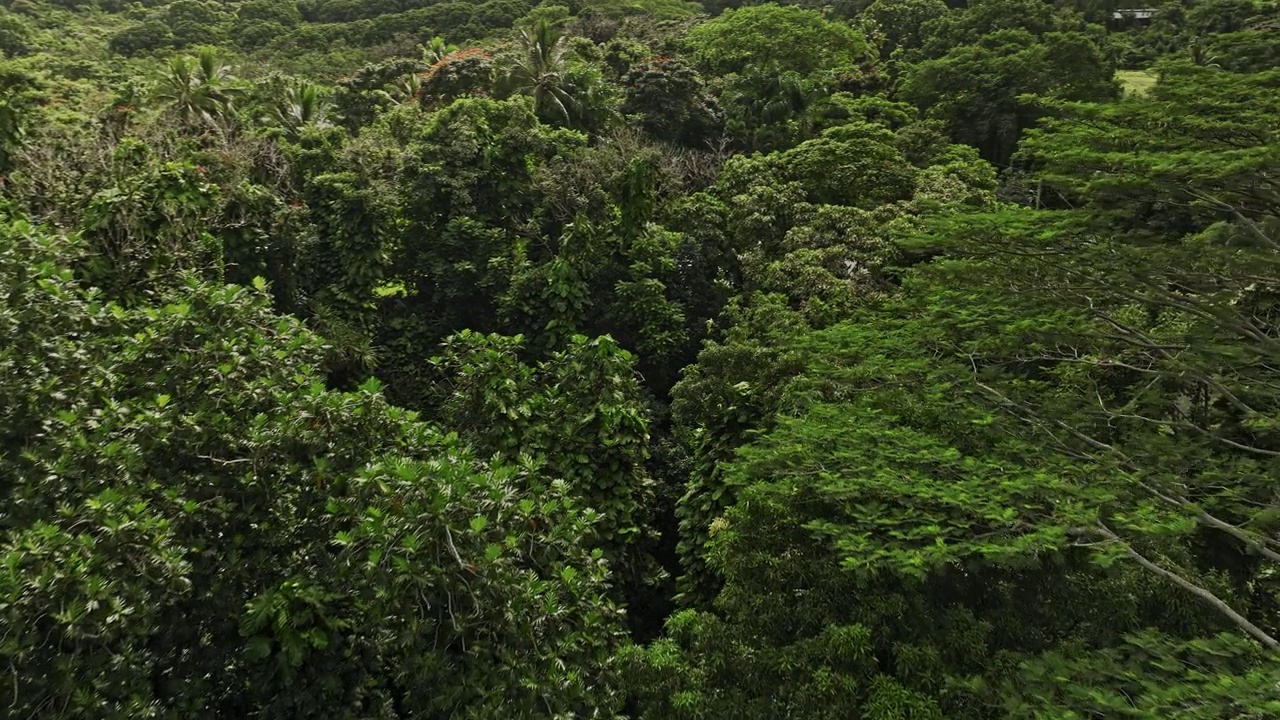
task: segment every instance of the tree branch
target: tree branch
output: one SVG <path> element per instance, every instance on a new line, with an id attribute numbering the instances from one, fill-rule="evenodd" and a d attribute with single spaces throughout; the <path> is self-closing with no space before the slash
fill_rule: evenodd
<path id="1" fill-rule="evenodd" d="M 1183 589 L 1200 598 L 1270 650 L 1280 652 L 1280 642 L 1255 625 L 1250 621 L 1208 590 L 1195 584 L 1179 575 L 1159 566 L 1139 553 L 1129 544 L 1112 531 L 1100 520 L 1097 525 L 1097 532 L 1108 539 L 1119 544 L 1129 556 L 1145 569 L 1176 584 Z"/>
<path id="2" fill-rule="evenodd" d="M 1135 477 L 1130 477 L 1132 481 L 1148 493 L 1166 503 L 1185 510 L 1191 510 L 1197 519 L 1209 526 L 1225 532 L 1272 561 L 1280 563 L 1280 554 L 1268 546 L 1268 540 L 1262 539 L 1234 525 L 1214 516 L 1185 498 L 1168 494 Z M 1060 420 L 1042 418 L 1031 409 L 1021 405 L 989 385 L 977 380 L 975 376 L 977 386 L 994 397 L 1003 405 L 1021 411 L 1018 416 L 1038 424 L 1047 422 L 1057 426 L 1095 450 L 1111 454 L 1119 460 L 1123 468 L 1131 473 L 1138 473 L 1136 465 L 1127 455 L 1118 449 L 1079 430 Z"/>

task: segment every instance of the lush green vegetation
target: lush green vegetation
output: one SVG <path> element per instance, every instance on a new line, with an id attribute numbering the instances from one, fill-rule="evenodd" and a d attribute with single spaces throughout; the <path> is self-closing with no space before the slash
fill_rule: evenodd
<path id="1" fill-rule="evenodd" d="M 0 12 L 0 703 L 12 718 L 230 718 L 557 718 L 877 720 L 1260 720 L 1280 716 L 1280 70 L 1280 4 L 1250 0 L 1167 1 L 1149 21 L 1113 17 L 1116 3 L 928 0 L 743 5 L 735 0 L 484 0 L 11 0 Z"/>

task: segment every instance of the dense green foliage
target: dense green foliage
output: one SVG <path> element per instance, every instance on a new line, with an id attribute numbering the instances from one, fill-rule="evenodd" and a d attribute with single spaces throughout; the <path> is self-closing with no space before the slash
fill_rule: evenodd
<path id="1" fill-rule="evenodd" d="M 1117 4 L 1028 0 L 809 2 L 309 0 L 15 0 L 0 8 L 0 704 L 15 718 L 557 718 L 877 720 L 1257 720 L 1280 717 L 1280 4 L 1267 0 L 1181 0 L 1140 18 Z"/>

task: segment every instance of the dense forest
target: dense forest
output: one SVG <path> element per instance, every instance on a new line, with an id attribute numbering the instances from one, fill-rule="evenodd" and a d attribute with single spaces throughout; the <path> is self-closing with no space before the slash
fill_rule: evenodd
<path id="1" fill-rule="evenodd" d="M 743 5 L 733 0 L 0 0 L 0 707 L 14 720 L 631 718 L 635 720 L 1262 720 L 1280 717 L 1280 7 L 1276 0 L 971 0 L 857 0 Z"/>

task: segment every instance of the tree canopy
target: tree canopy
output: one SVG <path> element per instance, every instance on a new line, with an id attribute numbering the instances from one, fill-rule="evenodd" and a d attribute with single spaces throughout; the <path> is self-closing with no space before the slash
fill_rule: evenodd
<path id="1" fill-rule="evenodd" d="M 861 0 L 824 5 L 662 0 L 305 0 L 15 0 L 0 10 L 0 703 L 25 720 L 157 718 L 794 720 L 1259 720 L 1280 717 L 1280 125 L 1280 4 L 1247 0 L 1182 0 L 1150 8 L 1034 0 Z"/>

